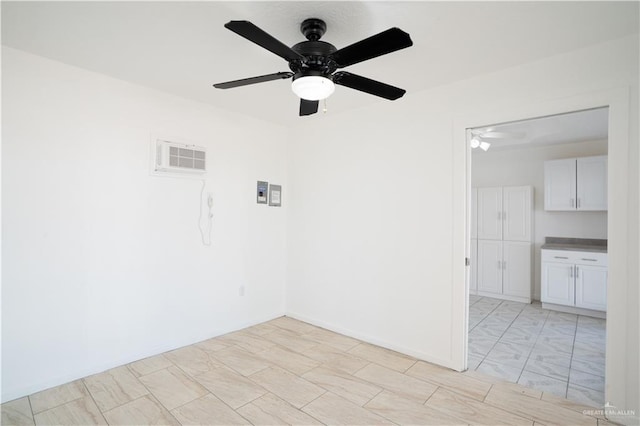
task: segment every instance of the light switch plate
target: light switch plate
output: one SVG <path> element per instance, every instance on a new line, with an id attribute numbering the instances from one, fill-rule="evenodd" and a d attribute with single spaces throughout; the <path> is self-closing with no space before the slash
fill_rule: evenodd
<path id="1" fill-rule="evenodd" d="M 268 186 L 269 186 L 268 182 L 261 181 L 257 181 L 257 203 L 260 204 L 267 204 L 268 190 Z"/>
<path id="2" fill-rule="evenodd" d="M 269 205 L 272 206 L 281 206 L 281 204 L 282 190 L 280 185 L 275 185 L 273 184 L 269 186 Z"/>

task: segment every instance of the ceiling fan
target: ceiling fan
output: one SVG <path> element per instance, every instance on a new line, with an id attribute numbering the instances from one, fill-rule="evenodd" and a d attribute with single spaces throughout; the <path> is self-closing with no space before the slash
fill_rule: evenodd
<path id="1" fill-rule="evenodd" d="M 471 149 L 480 148 L 484 151 L 487 151 L 491 145 L 491 143 L 484 139 L 519 139 L 524 137 L 526 133 L 512 132 L 498 132 L 490 128 L 488 129 L 472 129 L 471 134 L 472 136 L 470 141 Z"/>
<path id="2" fill-rule="evenodd" d="M 344 86 L 390 100 L 395 100 L 403 96 L 406 90 L 344 71 L 335 72 L 335 70 L 412 46 L 413 42 L 408 34 L 398 28 L 392 28 L 338 50 L 331 44 L 320 40 L 326 30 L 326 22 L 317 18 L 311 18 L 303 21 L 299 29 L 308 40 L 296 44 L 290 48 L 264 31 L 248 21 L 231 21 L 225 24 L 226 28 L 281 57 L 289 63 L 290 72 L 281 72 L 215 84 L 215 88 L 226 89 L 275 80 L 292 78 L 292 91 L 300 97 L 300 117 L 317 113 L 319 101 L 328 97 L 334 92 L 336 84 Z"/>

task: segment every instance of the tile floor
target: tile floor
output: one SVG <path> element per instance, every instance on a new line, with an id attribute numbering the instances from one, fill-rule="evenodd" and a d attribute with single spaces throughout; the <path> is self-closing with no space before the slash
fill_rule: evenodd
<path id="1" fill-rule="evenodd" d="M 469 368 L 484 373 L 578 402 L 599 407 L 604 407 L 605 320 L 581 315 L 563 313 L 542 309 L 540 303 L 526 304 L 470 295 L 469 349 Z"/>
<path id="2" fill-rule="evenodd" d="M 473 371 L 459 373 L 286 317 L 282 317 L 269 322 L 135 362 L 3 404 L 1 408 L 3 425 L 104 424 L 120 425 L 239 424 L 273 425 L 280 424 L 417 424 L 506 424 L 510 425 L 557 424 L 608 424 L 593 411 L 585 414 L 591 407 L 569 401 L 546 391 L 534 390 Z"/>

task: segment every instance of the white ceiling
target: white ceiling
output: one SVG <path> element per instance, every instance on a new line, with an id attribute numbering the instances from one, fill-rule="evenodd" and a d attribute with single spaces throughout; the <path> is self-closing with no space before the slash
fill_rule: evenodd
<path id="1" fill-rule="evenodd" d="M 608 107 L 600 108 L 550 116 L 473 129 L 473 133 L 496 132 L 505 133 L 505 137 L 495 138 L 486 138 L 485 140 L 491 143 L 490 152 L 502 149 L 518 148 L 533 145 L 548 145 L 608 139 Z M 484 154 L 484 151 L 476 149 L 473 154 Z"/>
<path id="2" fill-rule="evenodd" d="M 414 42 L 413 47 L 349 67 L 349 71 L 404 88 L 409 96 L 417 91 L 528 62 L 638 32 L 639 2 L 308 2 L 10 2 L 2 1 L 2 44 L 131 82 L 285 125 L 305 120 L 322 119 L 323 114 L 298 118 L 298 102 L 287 79 L 227 90 L 213 89 L 213 83 L 289 70 L 284 60 L 225 29 L 223 25 L 230 20 L 248 20 L 288 45 L 305 40 L 299 30 L 300 21 L 310 17 L 325 19 L 328 29 L 323 39 L 340 48 L 394 26 L 409 32 Z M 330 114 L 386 100 L 339 86 L 326 103 Z"/>

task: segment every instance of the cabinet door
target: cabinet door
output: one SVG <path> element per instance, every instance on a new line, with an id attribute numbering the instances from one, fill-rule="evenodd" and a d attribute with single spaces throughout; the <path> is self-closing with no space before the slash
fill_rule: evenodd
<path id="1" fill-rule="evenodd" d="M 531 219 L 533 199 L 533 188 L 530 186 L 520 186 L 516 187 L 503 187 L 503 240 L 508 241 L 531 241 L 532 237 L 532 219 Z"/>
<path id="2" fill-rule="evenodd" d="M 479 292 L 486 292 L 498 294 L 502 294 L 502 242 L 491 240 L 478 240 L 478 271 L 477 282 Z"/>
<path id="3" fill-rule="evenodd" d="M 607 211 L 607 156 L 597 156 L 595 157 L 586 157 L 577 159 L 577 206 L 578 210 L 594 211 Z"/>
<path id="4" fill-rule="evenodd" d="M 470 277 L 470 294 L 477 294 L 477 288 L 478 266 L 478 241 L 475 239 L 471 239 L 471 254 Z"/>
<path id="5" fill-rule="evenodd" d="M 580 265 L 576 265 L 576 293 L 575 298 L 576 306 L 595 310 L 606 311 L 607 277 L 607 268 L 602 266 Z"/>
<path id="6" fill-rule="evenodd" d="M 576 192 L 576 158 L 572 159 L 554 160 L 544 162 L 544 168 L 545 190 L 544 198 L 545 202 L 545 210 L 575 210 Z"/>
<path id="7" fill-rule="evenodd" d="M 478 239 L 502 240 L 502 187 L 486 187 L 484 188 L 478 188 L 477 200 L 478 208 L 478 214 L 477 235 Z"/>
<path id="8" fill-rule="evenodd" d="M 574 265 L 561 263 L 543 262 L 542 265 L 541 290 L 541 302 L 573 306 L 575 305 L 575 289 L 573 273 L 574 269 Z"/>
<path id="9" fill-rule="evenodd" d="M 470 239 L 477 239 L 478 213 L 478 207 L 477 200 L 478 188 L 472 188 L 471 191 L 470 220 Z"/>
<path id="10" fill-rule="evenodd" d="M 502 264 L 503 270 L 503 294 L 513 296 L 523 297 L 531 299 L 531 285 L 532 279 L 531 275 L 532 251 L 531 243 L 525 242 L 503 242 L 503 260 Z"/>

